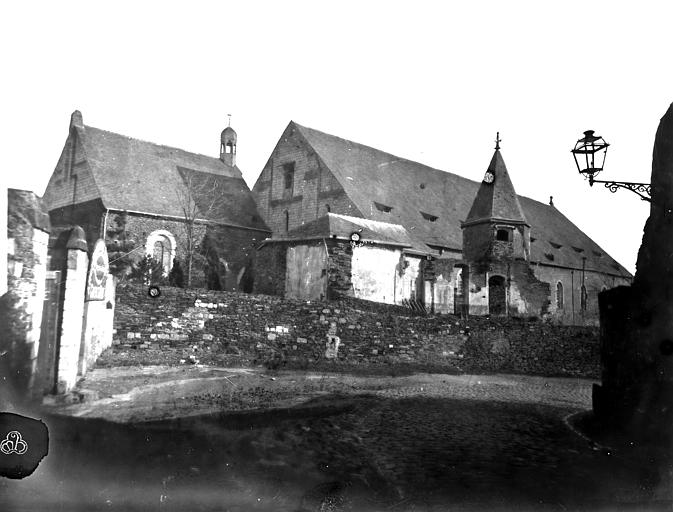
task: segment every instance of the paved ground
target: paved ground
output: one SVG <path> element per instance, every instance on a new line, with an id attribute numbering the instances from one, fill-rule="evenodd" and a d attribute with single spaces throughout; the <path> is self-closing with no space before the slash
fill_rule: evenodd
<path id="1" fill-rule="evenodd" d="M 288 407 L 307 402 L 321 396 L 338 394 L 348 396 L 366 394 L 390 398 L 410 397 L 467 399 L 530 403 L 584 409 L 591 408 L 591 385 L 594 381 L 583 379 L 556 378 L 510 375 L 471 375 L 415 374 L 397 377 L 382 375 L 362 375 L 292 371 L 268 372 L 260 369 L 224 368 L 201 366 L 152 366 L 148 367 L 123 367 L 95 369 L 79 384 L 78 389 L 85 402 L 68 405 L 49 403 L 49 409 L 59 413 L 80 417 L 96 417 L 119 422 L 147 421 L 234 410 L 258 409 L 262 407 Z"/>
<path id="2" fill-rule="evenodd" d="M 502 375 L 485 376 L 414 375 L 401 377 L 337 375 L 288 372 L 269 374 L 254 370 L 164 368 L 94 371 L 84 383 L 90 397 L 100 396 L 102 400 L 50 409 L 70 416 L 48 416 L 53 450 L 34 475 L 22 482 L 0 481 L 0 504 L 4 493 L 8 510 L 267 510 L 272 511 L 323 510 L 637 510 L 670 509 L 673 496 L 671 470 L 652 464 L 636 449 L 611 449 L 590 443 L 568 427 L 568 418 L 590 407 L 591 381 Z M 224 406 L 233 411 L 281 403 L 281 410 L 254 413 L 221 412 Z"/>

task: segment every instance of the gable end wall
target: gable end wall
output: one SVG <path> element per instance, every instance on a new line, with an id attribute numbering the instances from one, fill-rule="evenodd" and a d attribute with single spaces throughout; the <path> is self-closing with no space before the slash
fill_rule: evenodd
<path id="1" fill-rule="evenodd" d="M 286 233 L 285 212 L 289 212 L 289 231 L 325 215 L 329 204 L 330 212 L 360 217 L 362 216 L 332 173 L 296 129 L 290 126 L 283 134 L 253 188 L 252 192 L 260 214 L 274 234 Z M 285 189 L 284 164 L 294 163 L 294 174 L 292 190 Z"/>
<path id="2" fill-rule="evenodd" d="M 44 193 L 44 201 L 47 211 L 89 201 L 99 198 L 100 194 L 86 157 L 82 141 L 76 130 L 72 130 L 65 143 L 60 157 Z"/>

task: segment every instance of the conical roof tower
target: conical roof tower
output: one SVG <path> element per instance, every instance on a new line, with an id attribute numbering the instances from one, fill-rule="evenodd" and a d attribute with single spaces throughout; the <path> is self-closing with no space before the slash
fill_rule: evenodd
<path id="1" fill-rule="evenodd" d="M 528 224 L 522 209 L 502 156 L 499 145 L 500 140 L 498 134 L 494 153 L 478 192 L 463 226 L 481 223 L 488 223 L 496 221 L 505 221 L 516 224 Z"/>
<path id="2" fill-rule="evenodd" d="M 500 140 L 498 132 L 495 150 L 466 220 L 460 225 L 463 229 L 463 258 L 469 261 L 529 259 L 530 251 L 530 226 L 524 214 L 500 151 Z"/>

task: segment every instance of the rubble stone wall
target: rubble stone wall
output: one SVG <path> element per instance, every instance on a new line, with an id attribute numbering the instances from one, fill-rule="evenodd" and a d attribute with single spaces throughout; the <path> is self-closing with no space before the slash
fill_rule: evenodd
<path id="1" fill-rule="evenodd" d="M 7 275 L 2 277 L 7 280 L 8 293 L 4 294 L 0 299 L 0 374 L 7 379 L 4 383 L 18 393 L 28 392 L 34 383 L 40 339 L 47 261 L 47 244 L 51 227 L 44 206 L 38 197 L 32 192 L 8 188 L 6 233 L 7 239 L 7 254 L 2 256 L 6 259 Z"/>
<path id="2" fill-rule="evenodd" d="M 328 302 L 289 301 L 273 296 L 164 287 L 159 297 L 151 298 L 144 287 L 127 286 L 118 288 L 114 323 L 115 331 L 114 346 L 117 351 L 153 349 L 179 350 L 203 360 L 226 362 L 227 358 L 213 356 L 229 354 L 235 359 L 261 363 L 273 359 L 291 362 L 303 362 L 309 365 L 326 361 L 327 344 L 338 338 L 337 362 L 348 364 L 405 364 L 424 365 L 431 369 L 445 366 L 473 372 L 502 372 L 599 377 L 598 329 L 591 327 L 573 327 L 520 319 L 472 317 L 466 320 L 452 315 L 420 316 L 403 307 L 349 298 Z"/>

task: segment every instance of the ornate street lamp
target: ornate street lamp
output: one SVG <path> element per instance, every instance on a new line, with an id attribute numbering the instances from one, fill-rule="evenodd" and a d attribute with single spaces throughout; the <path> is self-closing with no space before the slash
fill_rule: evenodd
<path id="1" fill-rule="evenodd" d="M 588 130 L 584 132 L 584 136 L 578 140 L 575 146 L 571 151 L 575 160 L 579 173 L 589 180 L 590 187 L 595 183 L 601 183 L 612 192 L 616 192 L 620 188 L 624 188 L 630 190 L 640 196 L 642 200 L 651 201 L 651 185 L 647 183 L 624 182 L 597 180 L 594 177 L 603 170 L 606 155 L 609 145 L 602 137 L 595 135 L 593 130 Z"/>

